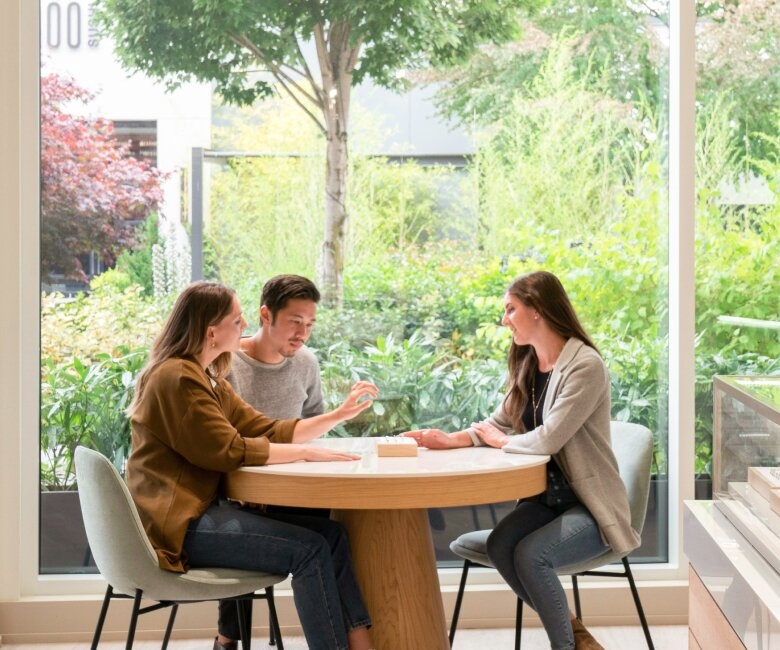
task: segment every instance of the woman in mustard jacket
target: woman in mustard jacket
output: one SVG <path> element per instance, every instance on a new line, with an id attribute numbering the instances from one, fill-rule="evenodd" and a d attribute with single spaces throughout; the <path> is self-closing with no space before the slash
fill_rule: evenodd
<path id="1" fill-rule="evenodd" d="M 270 514 L 219 498 L 222 475 L 245 465 L 311 461 L 355 460 L 357 456 L 301 445 L 366 409 L 378 392 L 370 382 L 357 382 L 343 404 L 329 413 L 306 419 L 274 420 L 256 411 L 238 397 L 224 377 L 246 324 L 234 290 L 214 282 L 195 282 L 182 292 L 151 350 L 149 362 L 139 376 L 131 409 L 132 449 L 127 468 L 127 483 L 162 569 L 184 573 L 188 567 L 219 566 L 291 575 L 295 603 L 309 647 L 325 650 L 367 650 L 370 620 L 354 575 L 347 536 L 341 525 L 328 519 L 291 514 Z M 220 606 L 219 634 L 213 647 L 218 650 L 236 648 L 235 605 Z"/>

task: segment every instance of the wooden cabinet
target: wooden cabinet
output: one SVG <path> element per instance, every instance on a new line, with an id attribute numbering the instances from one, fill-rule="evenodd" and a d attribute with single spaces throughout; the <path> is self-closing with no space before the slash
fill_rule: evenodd
<path id="1" fill-rule="evenodd" d="M 700 650 L 704 648 L 709 648 L 721 650 L 746 650 L 744 645 L 693 568 L 689 565 L 689 650 Z"/>

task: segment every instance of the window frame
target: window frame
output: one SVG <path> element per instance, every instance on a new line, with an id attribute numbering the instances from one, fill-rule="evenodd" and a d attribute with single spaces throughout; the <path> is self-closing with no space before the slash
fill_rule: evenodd
<path id="1" fill-rule="evenodd" d="M 18 176 L 18 214 L 14 214 L 18 238 L 6 237 L 1 245 L 8 264 L 17 263 L 2 294 L 15 308 L 17 337 L 16 358 L 8 367 L 18 371 L 16 384 L 5 398 L 16 403 L 2 418 L 8 431 L 18 431 L 18 437 L 0 447 L 19 461 L 6 484 L 17 476 L 16 486 L 1 492 L 2 511 L 18 522 L 18 533 L 0 538 L 0 549 L 7 546 L 2 575 L 8 586 L 0 595 L 7 600 L 41 596 L 60 596 L 102 593 L 105 584 L 99 576 L 42 576 L 38 574 L 39 466 L 39 301 L 30 298 L 38 295 L 38 220 L 30 216 L 39 214 L 39 109 L 40 49 L 39 4 L 19 0 L 6 10 L 10 26 L 7 32 L 17 34 L 5 48 L 18 44 L 18 51 L 0 59 L 4 79 L 16 79 L 20 93 L 17 119 L 0 121 L 3 138 L 18 138 L 18 159 L 14 162 L 14 146 L 2 167 L 19 165 L 14 171 Z M 671 2 L 670 28 L 669 275 L 669 563 L 637 566 L 634 572 L 640 580 L 686 580 L 686 561 L 682 554 L 682 502 L 693 498 L 694 426 L 694 241 L 695 7 L 693 0 Z M 494 571 L 476 572 L 471 581 L 504 589 Z M 460 569 L 440 569 L 442 587 L 456 584 Z M 10 573 L 15 557 L 17 581 Z"/>

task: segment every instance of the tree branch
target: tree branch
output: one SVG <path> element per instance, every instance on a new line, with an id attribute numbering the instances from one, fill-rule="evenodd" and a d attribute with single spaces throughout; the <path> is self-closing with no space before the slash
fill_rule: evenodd
<path id="1" fill-rule="evenodd" d="M 315 123 L 320 130 L 326 135 L 327 131 L 326 128 L 316 115 L 306 106 L 292 89 L 294 88 L 313 104 L 324 109 L 320 101 L 299 85 L 296 81 L 280 68 L 280 66 L 268 59 L 263 52 L 257 45 L 244 35 L 229 34 L 229 38 L 235 43 L 241 47 L 245 48 L 253 54 L 263 63 L 268 67 L 269 71 L 282 87 L 296 103 Z M 314 80 L 309 80 L 312 84 Z"/>
<path id="2" fill-rule="evenodd" d="M 281 77 L 274 72 L 270 71 L 282 87 L 295 102 L 315 123 L 324 135 L 327 135 L 327 131 L 326 127 L 314 113 L 306 106 Z"/>
<path id="3" fill-rule="evenodd" d="M 316 84 L 314 77 L 306 61 L 297 38 L 294 39 L 297 51 L 304 68 L 305 76 L 309 81 L 313 90 L 317 95 L 320 102 L 324 104 L 324 99 L 322 91 L 319 85 Z"/>

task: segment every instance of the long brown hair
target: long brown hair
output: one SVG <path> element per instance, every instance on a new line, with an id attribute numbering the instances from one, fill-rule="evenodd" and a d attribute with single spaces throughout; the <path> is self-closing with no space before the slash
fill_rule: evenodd
<path id="1" fill-rule="evenodd" d="M 218 323 L 230 313 L 233 307 L 235 290 L 216 282 L 199 281 L 191 284 L 179 295 L 161 331 L 156 338 L 152 346 L 147 364 L 138 376 L 133 401 L 128 410 L 131 416 L 143 398 L 145 386 L 150 375 L 161 363 L 171 358 L 193 358 L 202 351 L 206 338 L 207 328 Z M 208 370 L 211 376 L 218 377 L 226 375 L 230 368 L 231 352 L 222 353 L 213 361 Z"/>
<path id="2" fill-rule="evenodd" d="M 559 279 L 553 274 L 547 271 L 534 271 L 515 278 L 506 291 L 526 306 L 538 312 L 551 328 L 566 340 L 576 337 L 598 352 L 597 348 L 585 331 Z M 509 416 L 514 430 L 520 432 L 526 430 L 521 419 L 529 399 L 530 384 L 538 367 L 538 361 L 533 345 L 517 345 L 512 341 L 508 355 L 508 371 L 504 409 Z"/>

